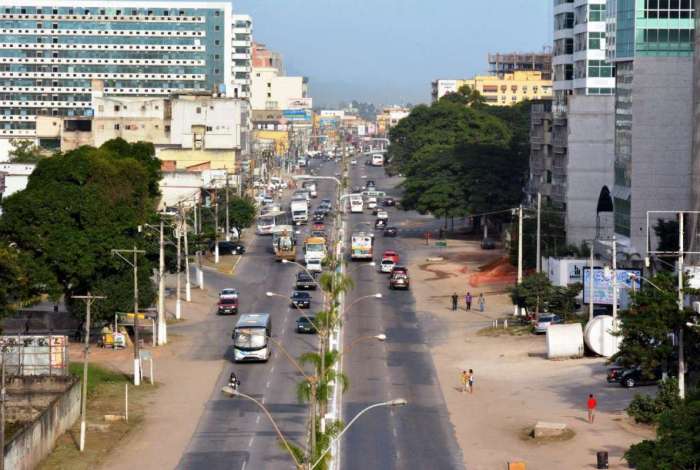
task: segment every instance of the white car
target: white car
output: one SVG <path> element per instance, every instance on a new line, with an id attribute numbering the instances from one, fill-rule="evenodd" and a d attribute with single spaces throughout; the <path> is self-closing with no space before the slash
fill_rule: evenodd
<path id="1" fill-rule="evenodd" d="M 381 261 L 380 268 L 380 272 L 385 273 L 391 273 L 393 269 L 396 265 L 394 261 L 391 259 L 385 259 Z"/>
<path id="2" fill-rule="evenodd" d="M 545 313 L 541 313 L 538 317 L 534 327 L 534 332 L 538 334 L 542 334 L 546 333 L 549 326 L 553 324 L 559 324 L 563 323 L 562 318 L 555 314 Z"/>
<path id="3" fill-rule="evenodd" d="M 387 212 L 384 210 L 379 210 L 377 213 L 377 219 L 386 220 L 388 220 L 389 216 Z"/>
<path id="4" fill-rule="evenodd" d="M 377 199 L 372 197 L 373 198 L 369 198 L 368 201 L 367 205 L 368 209 L 375 209 L 377 206 Z"/>
<path id="5" fill-rule="evenodd" d="M 239 296 L 239 292 L 237 289 L 233 288 L 225 288 L 220 291 L 219 297 L 220 299 L 229 298 L 236 298 Z"/>
<path id="6" fill-rule="evenodd" d="M 322 272 L 323 269 L 321 259 L 311 259 L 306 262 L 306 267 L 309 272 Z"/>
<path id="7" fill-rule="evenodd" d="M 351 159 L 351 165 L 357 165 L 357 160 L 355 159 Z"/>

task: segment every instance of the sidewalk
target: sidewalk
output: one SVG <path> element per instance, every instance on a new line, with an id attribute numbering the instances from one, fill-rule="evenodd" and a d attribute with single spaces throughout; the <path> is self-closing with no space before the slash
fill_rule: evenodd
<path id="1" fill-rule="evenodd" d="M 482 252 L 477 242 L 450 240 L 447 248 L 426 247 L 420 240 L 405 240 L 412 257 L 409 268 L 419 321 L 432 355 L 440 384 L 465 461 L 465 466 L 471 470 L 490 470 L 505 467 L 508 462 L 523 460 L 529 470 L 595 468 L 596 451 L 609 451 L 610 468 L 628 468 L 620 458 L 631 444 L 649 436 L 629 423 L 623 411 L 635 392 L 607 384 L 605 380 L 605 359 L 589 357 L 577 360 L 550 361 L 545 358 L 545 338 L 527 333 L 521 336 L 484 336 L 476 332 L 492 325 L 492 320 L 512 315 L 512 305 L 505 285 L 475 287 L 468 285 L 469 277 L 501 254 L 495 250 Z M 539 420 L 566 423 L 576 434 L 569 442 L 533 443 L 524 438 L 524 430 Z M 474 368 L 475 380 L 475 394 L 460 393 L 459 372 Z M 585 406 L 588 393 L 597 394 L 600 409 L 593 425 L 585 421 Z M 455 292 L 460 296 L 459 311 L 451 310 L 451 295 Z M 471 311 L 466 311 L 464 297 L 469 289 L 474 299 Z M 478 293 L 485 293 L 486 307 L 483 313 L 479 311 Z M 427 257 L 445 257 L 445 262 L 427 263 Z"/>

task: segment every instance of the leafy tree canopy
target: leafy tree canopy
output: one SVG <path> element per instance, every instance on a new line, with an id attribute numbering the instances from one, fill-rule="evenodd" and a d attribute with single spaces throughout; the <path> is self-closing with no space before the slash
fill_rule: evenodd
<path id="1" fill-rule="evenodd" d="M 10 163 L 20 163 L 35 164 L 48 155 L 44 152 L 30 140 L 26 140 L 12 139 L 10 142 L 13 148 L 9 151 Z"/>

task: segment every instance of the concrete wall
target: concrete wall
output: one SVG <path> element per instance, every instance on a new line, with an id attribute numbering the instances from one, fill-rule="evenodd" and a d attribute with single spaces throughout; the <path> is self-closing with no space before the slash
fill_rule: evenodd
<path id="1" fill-rule="evenodd" d="M 596 237 L 596 210 L 600 192 L 604 185 L 612 192 L 614 177 L 614 162 L 615 102 L 613 96 L 570 96 L 568 103 L 568 148 L 566 210 L 567 243 L 580 245 L 582 241 Z"/>
<path id="2" fill-rule="evenodd" d="M 11 163 L 0 163 L 0 172 L 6 173 L 5 180 L 5 190 L 1 197 L 6 197 L 18 191 L 25 189 L 27 185 L 29 176 L 33 171 L 35 167 L 35 164 Z"/>
<path id="3" fill-rule="evenodd" d="M 42 413 L 34 420 L 26 425 L 14 435 L 12 439 L 5 446 L 4 468 L 15 470 L 32 470 L 51 452 L 57 439 L 73 425 L 80 415 L 81 392 L 80 381 L 76 380 L 68 384 L 67 390 L 54 399 Z"/>
<path id="4" fill-rule="evenodd" d="M 171 144 L 177 145 L 187 149 L 193 148 L 195 132 L 193 128 L 201 127 L 204 134 L 200 136 L 205 149 L 239 149 L 241 145 L 242 114 L 243 108 L 249 106 L 245 100 L 218 98 L 208 98 L 188 99 L 183 97 L 172 101 Z"/>
<path id="5" fill-rule="evenodd" d="M 691 149 L 693 137 L 693 108 L 692 57 L 637 57 L 634 61 L 634 73 L 632 87 L 632 120 L 631 211 L 630 225 L 632 250 L 645 256 L 646 212 L 650 210 L 686 210 L 691 208 Z"/>

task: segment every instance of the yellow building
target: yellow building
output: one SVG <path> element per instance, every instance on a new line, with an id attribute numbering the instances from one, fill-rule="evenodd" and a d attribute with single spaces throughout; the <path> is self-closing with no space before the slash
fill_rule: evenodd
<path id="1" fill-rule="evenodd" d="M 253 133 L 253 140 L 269 140 L 274 142 L 275 155 L 286 155 L 288 148 L 288 131 L 284 130 L 274 130 L 256 129 Z"/>
<path id="2" fill-rule="evenodd" d="M 504 74 L 502 78 L 495 76 L 476 76 L 472 79 L 456 80 L 438 80 L 433 83 L 433 99 L 438 99 L 448 93 L 457 91 L 465 85 L 477 90 L 485 99 L 487 104 L 499 106 L 509 106 L 525 100 L 546 99 L 552 97 L 552 81 L 542 79 L 541 73 L 536 71 L 517 71 Z"/>
<path id="3" fill-rule="evenodd" d="M 202 171 L 202 170 L 225 169 L 231 172 L 236 172 L 237 168 L 236 163 L 237 163 L 238 151 L 233 149 L 193 149 L 183 148 L 176 146 L 156 146 L 156 155 L 163 163 L 163 169 L 172 171 L 177 170 Z"/>

